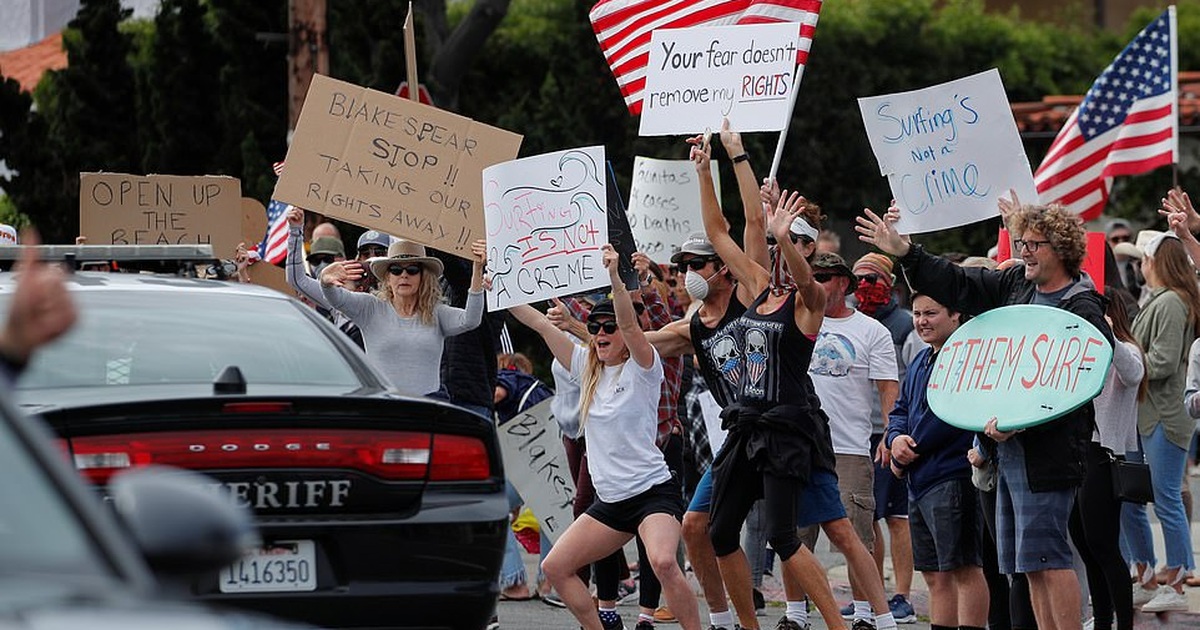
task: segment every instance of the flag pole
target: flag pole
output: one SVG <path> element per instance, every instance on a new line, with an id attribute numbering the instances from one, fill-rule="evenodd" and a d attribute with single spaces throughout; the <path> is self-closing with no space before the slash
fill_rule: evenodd
<path id="1" fill-rule="evenodd" d="M 1171 53 L 1172 109 L 1172 119 L 1173 147 L 1172 151 L 1173 183 L 1174 188 L 1179 188 L 1179 119 L 1178 60 L 1177 25 L 1175 5 L 1169 5 L 1168 10 Z"/>
<path id="2" fill-rule="evenodd" d="M 773 181 L 776 179 L 777 173 L 781 162 L 783 150 L 787 134 L 792 118 L 799 88 L 807 63 L 803 64 L 798 64 L 795 71 L 791 94 L 789 96 L 788 114 L 785 127 L 781 130 L 774 155 L 768 178 Z"/>

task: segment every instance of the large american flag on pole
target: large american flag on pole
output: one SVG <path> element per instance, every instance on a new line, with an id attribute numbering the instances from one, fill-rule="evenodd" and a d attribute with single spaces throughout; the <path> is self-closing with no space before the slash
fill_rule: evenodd
<path id="1" fill-rule="evenodd" d="M 802 65 L 806 63 L 821 8 L 821 0 L 599 0 L 590 12 L 589 17 L 602 51 L 617 81 L 630 112 L 635 115 L 640 114 L 652 31 L 661 28 L 680 28 L 778 22 L 797 22 L 799 27 L 797 63 Z"/>
<path id="2" fill-rule="evenodd" d="M 1177 65 L 1177 42 L 1173 5 L 1138 34 L 1095 81 L 1078 109 L 1070 116 L 1035 174 L 1036 188 L 1043 203 L 1060 203 L 1088 220 L 1097 217 L 1105 207 L 1113 176 L 1140 174 L 1161 166 L 1178 162 Z"/>

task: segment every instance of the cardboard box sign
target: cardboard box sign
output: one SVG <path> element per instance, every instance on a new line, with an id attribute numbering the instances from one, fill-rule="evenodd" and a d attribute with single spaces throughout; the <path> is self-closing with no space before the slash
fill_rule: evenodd
<path id="1" fill-rule="evenodd" d="M 405 238 L 468 258 L 472 241 L 485 236 L 481 171 L 486 167 L 516 158 L 523 136 L 425 105 L 316 74 L 309 89 L 286 160 L 286 166 L 273 194 L 275 199 L 371 229 Z"/>
<path id="2" fill-rule="evenodd" d="M 135 175 L 115 173 L 80 173 L 80 234 L 87 237 L 89 244 L 212 244 L 215 255 L 231 259 L 238 243 L 242 240 L 242 199 L 239 179 L 226 176 Z"/>

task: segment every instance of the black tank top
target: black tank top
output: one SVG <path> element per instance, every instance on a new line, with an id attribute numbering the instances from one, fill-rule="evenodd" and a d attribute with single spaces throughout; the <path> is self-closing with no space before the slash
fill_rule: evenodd
<path id="1" fill-rule="evenodd" d="M 698 309 L 690 319 L 690 333 L 702 376 L 717 403 L 723 408 L 738 400 L 741 379 L 744 372 L 741 336 L 737 333 L 739 319 L 746 310 L 735 295 L 731 295 L 726 311 L 714 329 L 707 327 L 702 321 Z"/>
<path id="2" fill-rule="evenodd" d="M 738 330 L 742 340 L 744 363 L 740 402 L 760 408 L 780 404 L 798 405 L 815 409 L 812 384 L 807 373 L 815 342 L 804 335 L 795 324 L 795 306 L 796 292 L 792 292 L 781 306 L 771 314 L 758 314 L 758 308 L 770 294 L 769 290 L 763 292 L 745 311 L 739 321 Z"/>

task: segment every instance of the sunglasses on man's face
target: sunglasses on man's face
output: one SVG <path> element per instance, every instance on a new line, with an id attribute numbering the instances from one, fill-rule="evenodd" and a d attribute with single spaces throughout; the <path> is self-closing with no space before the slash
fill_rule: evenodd
<path id="1" fill-rule="evenodd" d="M 813 276 L 814 280 L 819 283 L 824 283 L 829 281 L 838 275 L 837 274 L 829 273 L 814 273 Z"/>
<path id="2" fill-rule="evenodd" d="M 330 264 L 335 261 L 335 257 L 330 254 L 316 254 L 307 258 L 310 265 L 315 266 L 325 264 Z"/>
<path id="3" fill-rule="evenodd" d="M 402 264 L 393 264 L 388 266 L 388 273 L 393 276 L 398 276 L 402 274 L 412 275 L 415 276 L 421 274 L 422 270 L 422 266 L 418 264 L 400 265 Z"/>
<path id="4" fill-rule="evenodd" d="M 587 329 L 590 334 L 594 335 L 598 334 L 602 329 L 605 334 L 612 335 L 618 330 L 618 323 L 614 320 L 607 320 L 602 322 L 592 321 L 587 323 Z"/>
<path id="5" fill-rule="evenodd" d="M 387 248 L 380 246 L 364 246 L 358 250 L 359 256 L 374 257 L 381 257 L 386 256 Z"/>
<path id="6" fill-rule="evenodd" d="M 870 284 L 874 284 L 879 281 L 880 277 L 877 273 L 873 273 L 866 274 L 857 276 L 860 281 Z"/>
<path id="7" fill-rule="evenodd" d="M 1110 244 L 1115 245 L 1121 243 L 1125 243 L 1132 242 L 1132 238 L 1127 235 L 1114 235 L 1109 237 Z"/>
<path id="8" fill-rule="evenodd" d="M 679 263 L 676 268 L 676 273 L 684 273 L 689 269 L 696 271 L 702 270 L 711 260 L 710 258 L 690 258 Z"/>

